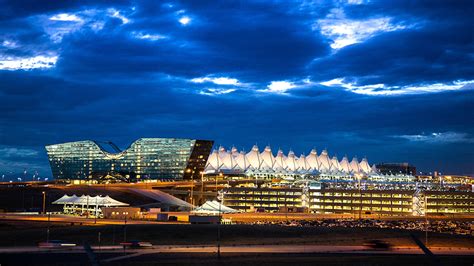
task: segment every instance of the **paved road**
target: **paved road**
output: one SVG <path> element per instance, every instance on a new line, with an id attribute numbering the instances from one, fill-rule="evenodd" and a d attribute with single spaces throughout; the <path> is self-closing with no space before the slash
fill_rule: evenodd
<path id="1" fill-rule="evenodd" d="M 390 250 L 375 250 L 362 246 L 335 246 L 313 245 L 246 245 L 244 246 L 221 246 L 221 253 L 325 253 L 380 254 L 424 254 L 417 246 L 398 246 L 394 247 Z M 197 245 L 193 246 L 185 245 L 167 245 L 165 246 L 154 246 L 153 248 L 139 249 L 127 249 L 127 254 L 122 255 L 109 259 L 109 261 L 120 260 L 128 258 L 140 256 L 145 254 L 162 253 L 212 253 L 216 252 L 216 246 L 207 246 Z M 47 249 L 33 246 L 31 247 L 6 247 L 0 248 L 0 253 L 41 253 L 45 252 L 50 253 L 80 253 L 84 252 L 83 246 L 79 246 L 71 248 Z M 444 247 L 430 247 L 430 250 L 436 255 L 474 255 L 474 248 Z M 120 246 L 92 246 L 94 252 L 123 253 L 123 248 Z"/>
<path id="2" fill-rule="evenodd" d="M 56 222 L 86 224 L 117 225 L 125 225 L 125 220 L 107 219 L 98 219 L 82 217 L 77 216 L 57 215 L 50 215 L 49 219 L 52 222 Z M 0 220 L 13 220 L 30 221 L 47 222 L 49 217 L 47 215 L 19 214 L 0 214 Z M 162 223 L 171 224 L 175 223 L 178 224 L 178 222 L 159 222 L 155 221 L 133 220 L 127 220 L 126 223 L 127 225 L 134 224 L 164 224 Z"/>

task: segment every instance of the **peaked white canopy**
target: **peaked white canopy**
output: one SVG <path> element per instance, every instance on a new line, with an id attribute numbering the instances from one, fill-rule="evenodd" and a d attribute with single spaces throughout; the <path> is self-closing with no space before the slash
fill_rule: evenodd
<path id="1" fill-rule="evenodd" d="M 291 149 L 286 157 L 281 149 L 279 149 L 276 156 L 274 156 L 270 147 L 266 146 L 264 150 L 260 152 L 258 146 L 254 145 L 250 152 L 246 153 L 242 151 L 240 152 L 234 147 L 229 151 L 222 147 L 212 152 L 209 157 L 205 168 L 205 172 L 210 173 L 216 173 L 220 171 L 227 172 L 235 171 L 240 172 L 251 171 L 255 172 L 261 171 L 266 173 L 270 172 L 279 173 L 292 173 L 296 174 L 305 173 L 313 173 L 317 171 L 323 174 L 343 174 L 350 175 L 358 173 L 365 174 L 375 173 L 374 168 L 370 166 L 366 158 L 359 162 L 355 157 L 350 163 L 345 155 L 340 162 L 335 155 L 331 159 L 327 151 L 323 150 L 319 156 L 314 148 L 307 156 L 303 155 L 297 158 Z"/>
<path id="2" fill-rule="evenodd" d="M 60 204 L 83 205 L 95 205 L 99 206 L 110 207 L 126 206 L 130 205 L 116 200 L 108 196 L 95 196 L 83 195 L 79 197 L 75 195 L 71 196 L 65 195 L 64 196 L 57 200 L 51 203 L 56 204 Z"/>
<path id="3" fill-rule="evenodd" d="M 196 213 L 213 213 L 211 214 L 220 213 L 237 213 L 238 211 L 234 209 L 228 207 L 224 205 L 217 201 L 213 200 L 214 201 L 208 201 L 206 202 L 202 205 L 198 207 L 193 211 Z"/>
<path id="4" fill-rule="evenodd" d="M 326 150 L 323 150 L 318 159 L 318 160 L 320 163 L 320 171 L 323 172 L 330 172 L 331 168 L 331 164 L 330 159 Z"/>

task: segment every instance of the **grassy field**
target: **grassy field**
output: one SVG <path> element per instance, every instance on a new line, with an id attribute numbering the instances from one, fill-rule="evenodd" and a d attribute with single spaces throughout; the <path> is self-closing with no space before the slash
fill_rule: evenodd
<path id="1" fill-rule="evenodd" d="M 424 232 L 416 232 L 401 230 L 366 228 L 349 228 L 335 227 L 331 228 L 319 227 L 287 227 L 272 225 L 221 225 L 221 240 L 223 245 L 268 244 L 309 244 L 332 245 L 360 245 L 370 239 L 382 239 L 394 245 L 415 246 L 409 234 L 414 232 L 421 240 L 425 239 Z M 194 245 L 212 245 L 216 243 L 217 230 L 215 225 L 161 224 L 159 225 L 126 225 L 126 231 L 127 239 L 149 241 L 156 245 L 171 245 L 175 244 Z M 86 241 L 93 245 L 98 244 L 98 234 L 101 233 L 101 245 L 117 244 L 124 239 L 124 227 L 120 225 L 113 226 L 109 225 L 86 226 L 63 224 L 51 224 L 50 229 L 50 239 L 57 239 L 70 241 L 80 244 Z M 43 222 L 0 221 L 0 246 L 31 246 L 45 240 L 47 224 Z M 429 233 L 429 246 L 474 247 L 474 237 L 468 236 L 460 236 L 436 233 Z"/>

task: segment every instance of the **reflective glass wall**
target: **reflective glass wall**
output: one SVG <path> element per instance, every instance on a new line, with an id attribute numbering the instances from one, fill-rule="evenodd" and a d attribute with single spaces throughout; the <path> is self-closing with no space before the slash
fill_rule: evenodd
<path id="1" fill-rule="evenodd" d="M 127 150 L 121 151 L 111 143 L 106 143 L 113 149 L 109 150 L 103 143 L 92 141 L 80 141 L 46 146 L 47 151 L 53 175 L 56 179 L 83 180 L 91 180 L 110 179 L 120 181 L 134 181 L 150 179 L 158 179 L 179 180 L 185 178 L 197 178 L 203 170 L 213 144 L 213 141 L 185 139 L 163 138 L 143 138 L 133 142 Z"/>

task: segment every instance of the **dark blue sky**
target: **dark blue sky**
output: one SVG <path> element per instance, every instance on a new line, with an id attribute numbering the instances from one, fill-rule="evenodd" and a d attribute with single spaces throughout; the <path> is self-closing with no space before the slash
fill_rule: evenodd
<path id="1" fill-rule="evenodd" d="M 331 155 L 367 157 L 370 163 L 408 161 L 424 171 L 438 170 L 444 173 L 474 174 L 474 9 L 472 1 L 306 1 L 209 2 L 205 1 L 173 2 L 149 1 L 12 1 L 1 1 L 0 16 L 0 173 L 36 171 L 43 177 L 51 176 L 44 145 L 61 142 L 88 139 L 113 141 L 123 148 L 139 137 L 181 137 L 211 139 L 227 147 L 233 145 L 248 150 L 254 143 L 305 153 L 314 147 L 319 151 L 327 147 Z"/>

